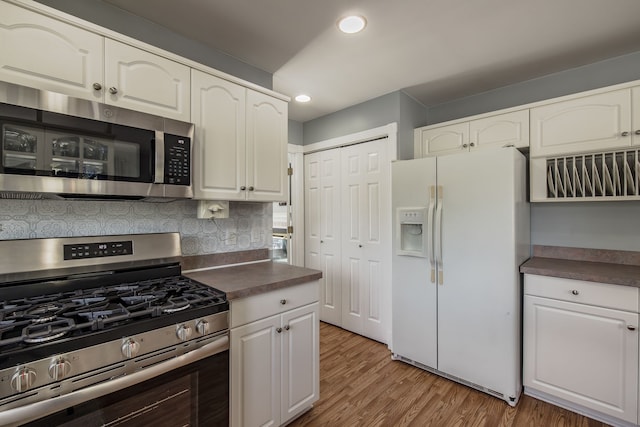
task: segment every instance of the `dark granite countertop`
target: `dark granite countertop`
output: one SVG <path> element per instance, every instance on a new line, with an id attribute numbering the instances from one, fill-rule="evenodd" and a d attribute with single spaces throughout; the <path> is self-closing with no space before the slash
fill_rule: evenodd
<path id="1" fill-rule="evenodd" d="M 269 261 L 196 271 L 185 271 L 183 275 L 225 292 L 229 300 L 246 297 L 320 279 L 322 275 L 321 271 Z"/>
<path id="2" fill-rule="evenodd" d="M 592 249 L 534 246 L 533 257 L 521 265 L 520 270 L 523 273 L 604 283 L 640 287 L 640 252 Z"/>

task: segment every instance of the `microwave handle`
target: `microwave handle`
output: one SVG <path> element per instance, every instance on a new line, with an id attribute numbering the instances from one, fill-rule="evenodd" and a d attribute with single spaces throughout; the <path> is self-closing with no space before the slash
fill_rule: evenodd
<path id="1" fill-rule="evenodd" d="M 165 151 L 164 136 L 164 132 L 160 131 L 155 131 L 155 137 L 154 142 L 155 146 L 154 173 L 154 183 L 164 183 L 165 172 L 164 168 L 165 162 Z"/>

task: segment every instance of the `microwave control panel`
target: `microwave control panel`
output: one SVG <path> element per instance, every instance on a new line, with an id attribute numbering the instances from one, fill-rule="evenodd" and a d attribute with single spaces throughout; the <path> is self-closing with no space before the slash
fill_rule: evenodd
<path id="1" fill-rule="evenodd" d="M 191 183 L 191 166 L 190 162 L 191 156 L 191 143 L 190 138 L 186 137 L 169 134 L 164 134 L 165 153 L 164 178 L 164 184 L 183 185 L 189 186 Z"/>

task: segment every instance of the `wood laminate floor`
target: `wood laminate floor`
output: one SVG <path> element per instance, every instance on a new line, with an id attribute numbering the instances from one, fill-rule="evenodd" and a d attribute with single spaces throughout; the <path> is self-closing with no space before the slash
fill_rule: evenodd
<path id="1" fill-rule="evenodd" d="M 398 361 L 392 361 L 387 346 L 325 323 L 320 324 L 320 399 L 312 409 L 291 423 L 290 427 L 315 426 L 395 426 L 528 426 L 601 427 L 607 425 L 524 395 L 516 407 L 512 408 L 503 401 L 483 393 Z"/>

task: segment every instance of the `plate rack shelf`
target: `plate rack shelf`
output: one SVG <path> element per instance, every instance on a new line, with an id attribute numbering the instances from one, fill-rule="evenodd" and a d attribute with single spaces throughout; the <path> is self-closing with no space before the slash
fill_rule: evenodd
<path id="1" fill-rule="evenodd" d="M 582 200 L 586 201 L 605 200 L 640 200 L 640 149 L 633 149 L 584 154 L 531 159 L 531 201 L 575 201 Z"/>

